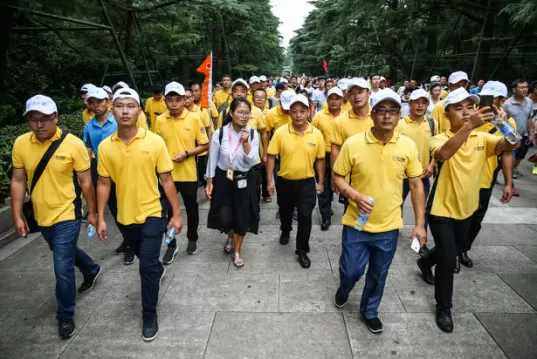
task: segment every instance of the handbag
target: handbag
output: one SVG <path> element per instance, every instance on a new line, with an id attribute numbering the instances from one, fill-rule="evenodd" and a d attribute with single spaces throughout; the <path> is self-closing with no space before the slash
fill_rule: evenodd
<path id="1" fill-rule="evenodd" d="M 49 148 L 48 148 L 39 162 L 37 166 L 33 175 L 31 187 L 29 191 L 30 198 L 27 202 L 23 203 L 22 210 L 23 217 L 27 225 L 28 233 L 34 233 L 40 230 L 39 226 L 35 218 L 34 208 L 32 203 L 31 196 L 37 182 L 43 173 L 48 163 L 67 135 L 69 133 L 64 130 L 59 140 L 53 141 Z"/>

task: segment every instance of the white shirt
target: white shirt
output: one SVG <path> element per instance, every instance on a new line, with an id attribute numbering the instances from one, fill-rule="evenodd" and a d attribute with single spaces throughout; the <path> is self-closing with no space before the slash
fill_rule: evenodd
<path id="1" fill-rule="evenodd" d="M 212 137 L 209 152 L 209 156 L 207 170 L 207 178 L 214 178 L 217 165 L 221 170 L 226 171 L 231 167 L 234 171 L 245 172 L 249 171 L 252 167 L 256 165 L 260 162 L 259 151 L 259 136 L 256 131 L 253 131 L 254 135 L 253 138 L 249 138 L 250 150 L 247 156 L 244 152 L 243 145 L 240 144 L 235 154 L 230 167 L 230 153 L 236 149 L 241 136 L 241 132 L 236 132 L 232 126 L 228 125 L 216 130 Z M 219 132 L 223 131 L 222 142 L 220 146 L 219 139 Z M 231 145 L 229 141 L 229 135 L 231 127 Z M 251 134 L 251 130 L 248 125 L 246 128 Z"/>
<path id="2" fill-rule="evenodd" d="M 312 92 L 312 102 L 316 104 L 317 104 L 316 111 L 317 112 L 319 112 L 326 101 L 326 96 L 323 90 L 318 89 Z"/>

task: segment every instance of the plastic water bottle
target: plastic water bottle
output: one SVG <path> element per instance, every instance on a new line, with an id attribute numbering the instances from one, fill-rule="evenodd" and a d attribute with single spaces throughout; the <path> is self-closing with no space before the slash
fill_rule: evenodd
<path id="1" fill-rule="evenodd" d="M 368 214 L 360 212 L 359 212 L 357 220 L 354 228 L 359 231 L 363 231 L 368 220 L 370 216 L 370 213 Z M 375 202 L 373 198 L 368 196 L 368 197 L 365 198 L 369 199 L 367 200 L 374 204 Z"/>
<path id="2" fill-rule="evenodd" d="M 89 224 L 87 228 L 87 234 L 88 238 L 92 238 L 95 234 L 96 233 L 96 229 L 93 225 Z"/>
<path id="3" fill-rule="evenodd" d="M 175 240 L 176 230 L 173 226 L 169 228 L 166 233 L 165 243 L 168 245 L 171 243 L 174 238 Z"/>
<path id="4" fill-rule="evenodd" d="M 499 131 L 510 144 L 516 144 L 521 138 L 521 137 L 518 133 L 511 125 L 508 121 L 496 119 L 492 121 L 497 130 Z"/>

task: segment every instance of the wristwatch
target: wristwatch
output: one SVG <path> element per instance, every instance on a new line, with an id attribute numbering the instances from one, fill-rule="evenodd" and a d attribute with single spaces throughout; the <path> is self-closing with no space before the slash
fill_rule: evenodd
<path id="1" fill-rule="evenodd" d="M 185 151 L 185 155 L 186 155 L 185 159 L 189 158 L 190 155 L 189 155 L 188 151 Z"/>

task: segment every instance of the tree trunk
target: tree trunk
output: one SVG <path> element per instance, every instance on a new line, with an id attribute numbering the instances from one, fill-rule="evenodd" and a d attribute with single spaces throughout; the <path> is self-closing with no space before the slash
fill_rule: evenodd
<path id="1" fill-rule="evenodd" d="M 7 54 L 9 43 L 11 30 L 14 24 L 14 10 L 7 8 L 3 8 L 0 12 L 0 79 L 0 95 L 4 93 L 5 87 L 5 80 L 7 61 Z M 17 6 L 17 0 L 7 0 L 7 5 Z"/>

